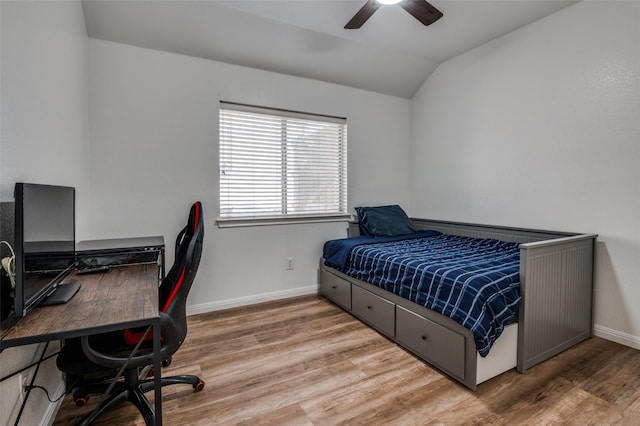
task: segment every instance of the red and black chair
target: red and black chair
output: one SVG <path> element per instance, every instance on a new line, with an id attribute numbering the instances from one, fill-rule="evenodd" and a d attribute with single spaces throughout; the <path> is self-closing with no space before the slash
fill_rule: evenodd
<path id="1" fill-rule="evenodd" d="M 83 337 L 67 341 L 59 354 L 57 361 L 58 368 L 66 374 L 79 377 L 98 376 L 121 369 L 127 363 L 123 376 L 124 380 L 114 384 L 112 390 L 101 403 L 98 409 L 83 418 L 80 424 L 87 425 L 105 412 L 122 403 L 128 401 L 136 405 L 143 416 L 147 425 L 154 425 L 155 415 L 152 407 L 144 393 L 154 389 L 154 379 L 140 379 L 140 371 L 153 365 L 152 331 L 148 331 L 145 335 L 146 328 L 126 330 Z M 186 301 L 200 262 L 204 235 L 204 220 L 201 202 L 195 202 L 191 208 L 188 223 L 180 232 L 176 240 L 174 263 L 159 287 L 159 293 L 161 324 L 161 357 L 164 366 L 169 363 L 173 355 L 185 340 L 187 334 Z M 75 389 L 73 394 L 76 405 L 81 406 L 87 402 L 90 394 L 104 394 L 112 383 L 103 382 L 83 385 Z M 177 384 L 190 384 L 197 393 L 204 388 L 204 382 L 199 377 L 191 375 L 161 377 L 162 386 Z M 144 341 L 130 360 L 131 353 L 136 345 L 144 337 Z"/>

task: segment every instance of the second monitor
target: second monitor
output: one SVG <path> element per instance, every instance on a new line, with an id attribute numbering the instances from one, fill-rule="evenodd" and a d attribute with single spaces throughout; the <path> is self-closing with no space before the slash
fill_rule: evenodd
<path id="1" fill-rule="evenodd" d="M 71 187 L 26 183 L 15 183 L 15 233 L 16 275 L 14 308 L 16 317 L 23 317 L 31 308 L 41 304 L 64 303 L 72 297 L 79 288 L 77 284 L 59 284 L 75 267 L 75 189 Z"/>

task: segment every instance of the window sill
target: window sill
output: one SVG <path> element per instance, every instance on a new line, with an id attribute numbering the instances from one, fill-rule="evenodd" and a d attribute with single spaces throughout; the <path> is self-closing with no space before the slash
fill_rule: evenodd
<path id="1" fill-rule="evenodd" d="M 237 218 L 217 218 L 216 223 L 219 228 L 245 227 L 256 226 L 265 226 L 282 225 L 315 223 L 338 222 L 347 222 L 353 220 L 353 217 L 349 214 L 337 214 L 333 215 L 294 216 L 286 217 L 259 217 Z"/>

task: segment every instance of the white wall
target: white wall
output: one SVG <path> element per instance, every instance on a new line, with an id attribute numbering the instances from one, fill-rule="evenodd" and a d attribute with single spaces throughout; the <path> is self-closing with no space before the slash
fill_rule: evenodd
<path id="1" fill-rule="evenodd" d="M 81 239 L 86 232 L 87 214 L 85 202 L 88 188 L 87 174 L 88 80 L 88 41 L 81 4 L 77 1 L 33 1 L 23 2 L 2 0 L 2 143 L 0 196 L 2 200 L 12 199 L 14 183 L 20 181 L 75 186 L 77 190 L 78 206 L 77 234 Z"/>
<path id="2" fill-rule="evenodd" d="M 190 204 L 198 198 L 204 204 L 206 231 L 203 259 L 188 302 L 191 313 L 268 299 L 316 291 L 316 271 L 323 241 L 347 235 L 345 223 L 335 223 L 220 229 L 215 225 L 218 208 L 218 117 L 220 100 L 230 101 L 348 117 L 349 205 L 398 203 L 410 210 L 409 181 L 410 101 L 341 86 L 163 52 L 92 39 L 90 45 L 90 124 L 91 238 L 104 238 L 132 235 L 165 235 L 168 264 L 173 260 L 172 248 L 176 233 L 184 225 Z M 295 269 L 286 272 L 284 260 L 293 256 Z"/>
<path id="3" fill-rule="evenodd" d="M 455 58 L 441 65 L 414 97 L 412 107 L 412 191 L 413 213 L 418 216 L 459 221 L 570 231 L 598 233 L 595 310 L 596 333 L 600 335 L 640 349 L 640 277 L 637 266 L 640 255 L 640 58 L 640 2 L 589 2 L 579 3 Z"/>
<path id="4" fill-rule="evenodd" d="M 77 190 L 78 236 L 86 235 L 88 190 L 87 157 L 88 97 L 88 43 L 81 4 L 77 1 L 35 2 L 15 2 L 2 0 L 0 4 L 1 26 L 1 78 L 0 201 L 12 201 L 14 183 L 20 181 L 76 186 Z M 0 353 L 0 376 L 4 377 L 36 360 L 44 348 L 42 344 L 8 349 Z M 49 404 L 43 392 L 37 390 L 32 392 L 20 424 L 36 425 L 50 420 L 54 404 Z M 13 424 L 18 408 L 17 404 L 19 385 L 15 377 L 0 384 L 0 423 Z M 49 360 L 41 369 L 35 384 L 45 386 L 54 398 L 63 391 L 54 360 Z M 58 344 L 53 342 L 49 352 L 54 351 Z M 33 368 L 27 373 L 32 376 Z"/>

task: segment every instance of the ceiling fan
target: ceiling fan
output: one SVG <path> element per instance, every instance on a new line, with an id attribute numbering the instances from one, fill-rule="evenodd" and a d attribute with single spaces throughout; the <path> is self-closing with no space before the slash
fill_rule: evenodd
<path id="1" fill-rule="evenodd" d="M 356 29 L 361 27 L 373 14 L 383 4 L 388 5 L 397 4 L 426 26 L 428 26 L 442 17 L 443 13 L 441 12 L 425 0 L 368 0 L 366 4 L 362 7 L 344 27 L 346 29 Z"/>

